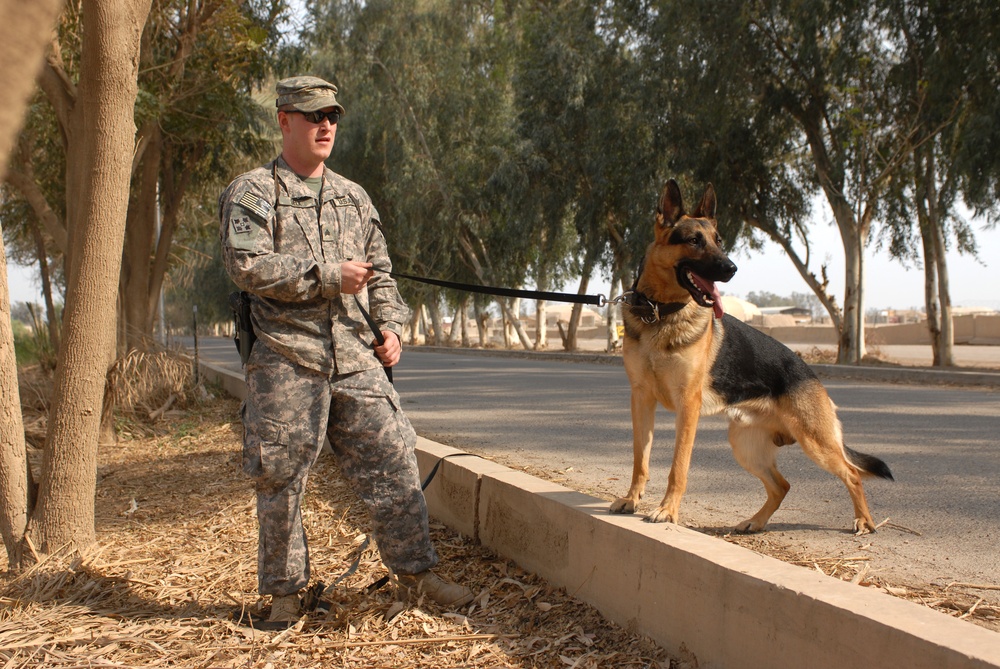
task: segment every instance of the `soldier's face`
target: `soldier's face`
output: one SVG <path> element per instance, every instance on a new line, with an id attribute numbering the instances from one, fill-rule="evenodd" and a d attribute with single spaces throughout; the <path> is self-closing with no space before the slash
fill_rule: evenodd
<path id="1" fill-rule="evenodd" d="M 283 137 L 283 153 L 293 155 L 296 162 L 317 166 L 323 163 L 330 155 L 334 145 L 337 127 L 337 123 L 331 123 L 329 117 L 325 116 L 317 123 L 313 123 L 300 112 L 292 111 L 283 111 L 278 114 L 279 124 L 281 128 Z M 334 106 L 321 111 L 327 112 L 336 111 Z"/>

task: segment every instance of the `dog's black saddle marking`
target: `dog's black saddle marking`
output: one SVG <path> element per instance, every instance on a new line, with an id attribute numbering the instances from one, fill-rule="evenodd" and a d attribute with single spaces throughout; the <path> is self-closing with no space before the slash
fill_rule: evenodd
<path id="1" fill-rule="evenodd" d="M 722 320 L 725 333 L 712 368 L 712 388 L 730 404 L 761 397 L 776 398 L 787 394 L 800 384 L 817 378 L 814 372 L 798 355 L 776 340 L 726 313 Z"/>

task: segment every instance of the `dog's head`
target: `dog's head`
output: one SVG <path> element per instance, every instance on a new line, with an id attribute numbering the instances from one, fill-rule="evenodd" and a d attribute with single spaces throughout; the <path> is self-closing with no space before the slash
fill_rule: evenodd
<path id="1" fill-rule="evenodd" d="M 700 306 L 713 308 L 717 318 L 723 315 L 721 297 L 714 282 L 728 282 L 738 269 L 722 249 L 716 221 L 716 194 L 710 183 L 696 209 L 689 215 L 685 213 L 680 191 L 676 182 L 671 178 L 665 185 L 661 194 L 655 218 L 655 239 L 647 255 L 646 266 L 655 265 L 662 273 L 673 272 L 676 286 L 686 291 Z M 668 276 L 660 276 L 666 281 Z"/>

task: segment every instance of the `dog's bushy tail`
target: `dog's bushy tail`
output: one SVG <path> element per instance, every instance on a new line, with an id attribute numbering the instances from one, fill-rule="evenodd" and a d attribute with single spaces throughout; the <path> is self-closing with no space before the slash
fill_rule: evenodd
<path id="1" fill-rule="evenodd" d="M 877 457 L 863 453 L 855 451 L 844 445 L 845 454 L 849 462 L 860 470 L 864 474 L 890 480 L 895 480 L 887 464 Z"/>

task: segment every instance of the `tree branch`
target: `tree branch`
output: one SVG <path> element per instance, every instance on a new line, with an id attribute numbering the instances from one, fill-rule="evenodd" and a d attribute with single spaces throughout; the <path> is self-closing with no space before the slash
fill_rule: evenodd
<path id="1" fill-rule="evenodd" d="M 77 90 L 76 86 L 69 77 L 65 69 L 60 46 L 57 40 L 53 39 L 46 57 L 45 64 L 39 75 L 38 84 L 54 110 L 60 126 L 64 147 L 66 147 L 71 114 L 77 100 Z"/>

